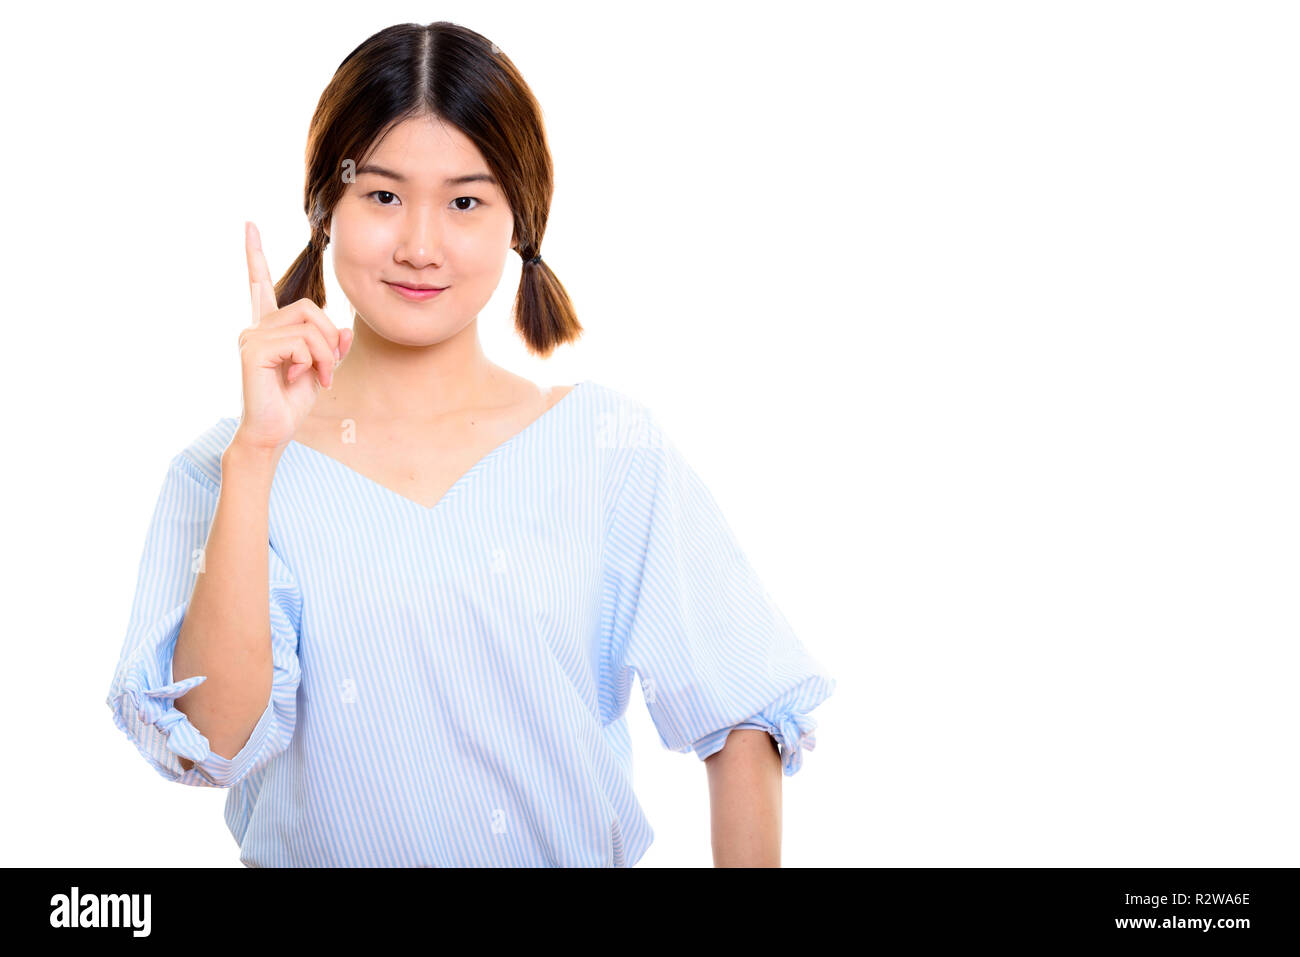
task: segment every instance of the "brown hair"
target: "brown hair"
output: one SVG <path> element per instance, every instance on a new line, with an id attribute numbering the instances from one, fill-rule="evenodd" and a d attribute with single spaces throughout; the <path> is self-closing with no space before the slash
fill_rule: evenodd
<path id="1" fill-rule="evenodd" d="M 497 46 L 473 30 L 445 21 L 390 26 L 368 38 L 344 59 L 320 97 L 308 131 L 304 206 L 312 233 L 307 246 L 274 288 L 280 306 L 305 297 L 324 308 L 323 251 L 329 240 L 325 232 L 333 210 L 346 191 L 348 160 L 355 171 L 386 132 L 407 118 L 430 115 L 459 129 L 477 146 L 503 190 L 513 214 L 517 250 L 525 263 L 514 305 L 515 327 L 532 353 L 547 357 L 556 346 L 575 340 L 583 331 L 568 293 L 545 261 L 529 262 L 539 255 L 553 192 L 553 168 L 540 106 L 515 66 Z"/>

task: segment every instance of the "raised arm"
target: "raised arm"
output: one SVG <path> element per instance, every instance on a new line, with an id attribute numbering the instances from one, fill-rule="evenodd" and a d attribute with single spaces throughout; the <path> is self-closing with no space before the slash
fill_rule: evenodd
<path id="1" fill-rule="evenodd" d="M 775 740 L 765 731 L 740 727 L 729 734 L 723 748 L 706 758 L 711 808 L 711 843 L 715 867 L 780 867 L 782 812 L 782 764 Z"/>
<path id="2" fill-rule="evenodd" d="M 173 681 L 206 674 L 207 680 L 176 699 L 175 705 L 208 740 L 212 750 L 221 757 L 232 758 L 243 748 L 270 701 L 273 675 L 267 543 L 269 494 L 280 451 L 246 447 L 235 437 L 222 456 L 222 484 L 215 515 L 204 552 L 204 570 L 199 574 L 176 644 L 173 660 Z M 190 771 L 193 763 L 181 757 L 181 766 Z"/>

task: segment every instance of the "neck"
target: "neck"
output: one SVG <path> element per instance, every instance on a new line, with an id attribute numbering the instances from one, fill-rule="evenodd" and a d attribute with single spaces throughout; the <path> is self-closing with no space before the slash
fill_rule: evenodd
<path id="1" fill-rule="evenodd" d="M 379 336 L 354 312 L 354 341 L 344 361 L 337 368 L 331 390 L 323 391 L 312 414 L 335 415 L 337 411 L 372 420 L 431 421 L 466 409 L 497 406 L 507 402 L 514 377 L 488 359 L 480 346 L 476 318 L 450 338 L 431 345 L 406 345 Z"/>

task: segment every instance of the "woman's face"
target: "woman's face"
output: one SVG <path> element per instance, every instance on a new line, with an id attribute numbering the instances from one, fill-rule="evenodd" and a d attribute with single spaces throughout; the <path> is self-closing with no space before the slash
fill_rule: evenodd
<path id="1" fill-rule="evenodd" d="M 461 131 L 432 117 L 405 120 L 388 132 L 364 164 L 357 166 L 327 228 L 337 281 L 359 317 L 384 338 L 404 345 L 429 345 L 453 336 L 475 319 L 497 288 L 513 238 L 513 215 L 480 152 Z M 431 299 L 409 301 L 392 288 L 393 283 L 447 287 Z"/>

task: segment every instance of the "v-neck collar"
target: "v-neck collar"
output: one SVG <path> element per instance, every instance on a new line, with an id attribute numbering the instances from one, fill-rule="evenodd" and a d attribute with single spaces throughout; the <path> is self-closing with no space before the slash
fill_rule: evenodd
<path id="1" fill-rule="evenodd" d="M 523 436 L 544 425 L 545 420 L 555 418 L 554 413 L 572 398 L 574 394 L 588 384 L 590 380 L 581 380 L 573 385 L 565 395 L 525 426 L 492 448 L 461 474 L 432 506 L 427 506 L 410 498 L 367 476 L 330 455 L 292 439 L 287 446 L 306 453 L 310 457 L 321 459 L 351 475 L 362 484 L 381 494 L 398 500 L 426 515 L 432 515 L 449 499 L 455 496 L 474 474 L 504 450 L 513 445 Z"/>

